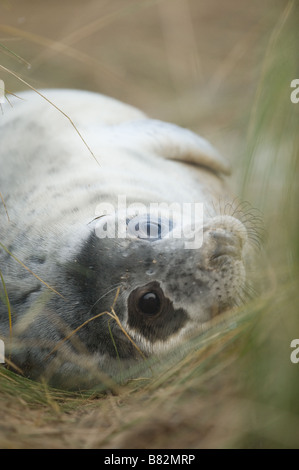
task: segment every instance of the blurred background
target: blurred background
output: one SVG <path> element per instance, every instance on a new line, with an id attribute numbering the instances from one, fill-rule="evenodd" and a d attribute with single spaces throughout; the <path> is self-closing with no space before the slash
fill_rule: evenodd
<path id="1" fill-rule="evenodd" d="M 152 117 L 172 122 L 191 129 L 209 140 L 233 163 L 232 184 L 233 191 L 260 211 L 265 225 L 267 262 L 261 264 L 255 276 L 267 285 L 261 296 L 244 308 L 236 325 L 217 330 L 197 345 L 197 351 L 173 369 L 173 365 L 154 382 L 102 401 L 90 411 L 90 403 L 80 403 L 72 412 L 72 420 L 76 422 L 77 434 L 72 430 L 66 414 L 56 415 L 56 406 L 65 406 L 54 397 L 32 410 L 26 397 L 22 406 L 4 382 L 0 382 L 4 417 L 0 426 L 0 445 L 5 448 L 12 439 L 16 447 L 53 446 L 185 448 L 192 447 L 299 447 L 299 365 L 290 361 L 292 339 L 299 338 L 298 285 L 299 250 L 298 239 L 298 122 L 299 104 L 291 102 L 291 81 L 299 77 L 298 2 L 286 0 L 229 0 L 222 2 L 215 0 L 90 0 L 84 1 L 0 0 L 0 76 L 9 94 L 28 88 L 79 88 L 103 93 L 140 108 Z M 54 413 L 62 435 L 68 430 L 68 440 L 55 439 L 43 420 L 47 413 Z M 36 412 L 42 417 L 36 425 Z M 214 333 L 217 346 L 210 341 Z M 16 417 L 21 412 L 23 423 Z M 103 416 L 108 424 L 102 427 Z M 103 438 L 94 437 L 100 431 Z"/>
<path id="2" fill-rule="evenodd" d="M 153 117 L 172 121 L 195 130 L 210 138 L 228 154 L 238 155 L 241 149 L 235 147 L 235 139 L 246 135 L 249 117 L 267 56 L 270 37 L 280 20 L 289 2 L 282 0 L 246 1 L 229 0 L 225 2 L 189 0 L 90 0 L 54 1 L 48 2 L 37 0 L 1 0 L 0 38 L 2 44 L 20 56 L 27 64 L 8 54 L 7 50 L 1 47 L 1 63 L 38 88 L 59 87 L 88 89 L 109 95 L 141 108 Z M 24 84 L 2 72 L 8 91 L 17 91 L 25 88 Z M 287 47 L 287 52 L 295 58 L 295 51 Z"/>

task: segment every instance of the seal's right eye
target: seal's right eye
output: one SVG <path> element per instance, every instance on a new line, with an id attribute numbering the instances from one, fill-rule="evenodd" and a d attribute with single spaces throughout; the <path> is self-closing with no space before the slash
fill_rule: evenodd
<path id="1" fill-rule="evenodd" d="M 140 297 L 138 304 L 138 309 L 143 313 L 150 316 L 155 315 L 159 313 L 161 309 L 161 302 L 159 297 L 157 293 L 153 292 L 148 292 L 146 293 Z"/>
<path id="2" fill-rule="evenodd" d="M 154 281 L 145 285 L 141 287 L 137 287 L 134 291 L 132 291 L 129 297 L 129 306 L 130 316 L 134 317 L 135 321 L 156 321 L 161 315 L 164 311 L 167 304 L 164 294 L 158 283 Z"/>
<path id="3" fill-rule="evenodd" d="M 159 340 L 164 340 L 181 329 L 188 319 L 188 313 L 181 308 L 175 309 L 171 300 L 165 296 L 159 282 L 153 281 L 138 287 L 131 291 L 128 297 L 128 325 L 140 335 L 152 342 Z"/>

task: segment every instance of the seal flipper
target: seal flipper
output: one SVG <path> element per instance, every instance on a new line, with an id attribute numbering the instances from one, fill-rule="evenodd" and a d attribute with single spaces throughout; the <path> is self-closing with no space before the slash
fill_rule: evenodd
<path id="1" fill-rule="evenodd" d="M 67 115 L 83 132 L 92 147 L 95 142 L 102 146 L 108 145 L 114 148 L 118 145 L 135 150 L 139 148 L 150 153 L 154 153 L 166 159 L 175 160 L 207 168 L 213 172 L 227 175 L 230 174 L 230 165 L 207 140 L 189 130 L 173 124 L 149 118 L 140 110 L 111 98 L 96 93 L 79 90 L 70 90 L 58 89 L 50 90 L 46 89 L 41 91 L 43 95 L 54 103 L 54 108 L 38 94 L 26 91 L 18 95 L 25 101 L 20 103 L 12 98 L 13 108 L 6 111 L 6 118 L 14 118 L 16 109 L 21 117 L 28 122 L 28 108 L 26 104 L 26 100 L 30 101 L 31 116 L 41 115 L 41 111 L 45 112 L 49 123 L 49 115 L 53 112 L 53 121 L 73 130 L 66 118 Z M 56 110 L 63 110 L 62 114 Z"/>
<path id="2" fill-rule="evenodd" d="M 205 139 L 191 131 L 173 124 L 151 119 L 146 119 L 142 120 L 136 120 L 129 122 L 122 123 L 112 130 L 115 134 L 121 132 L 121 139 L 122 145 L 126 145 L 127 147 L 140 148 L 144 151 L 149 151 L 170 160 L 176 160 L 196 165 L 207 168 L 214 172 L 229 175 L 231 171 L 229 162 Z"/>

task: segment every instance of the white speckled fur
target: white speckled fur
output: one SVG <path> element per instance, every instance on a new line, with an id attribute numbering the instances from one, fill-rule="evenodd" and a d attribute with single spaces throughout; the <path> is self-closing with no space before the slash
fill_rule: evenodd
<path id="1" fill-rule="evenodd" d="M 140 349 L 147 353 L 158 352 L 171 346 L 196 324 L 198 311 L 198 325 L 210 318 L 217 286 L 225 291 L 224 274 L 218 275 L 217 267 L 205 267 L 205 275 L 196 271 L 206 263 L 203 252 L 208 260 L 217 248 L 217 242 L 210 239 L 214 232 L 219 236 L 221 231 L 239 239 L 242 246 L 248 242 L 238 232 L 241 224 L 227 217 L 223 223 L 218 219 L 216 229 L 213 224 L 219 215 L 218 202 L 231 200 L 222 176 L 229 173 L 229 165 L 208 142 L 191 132 L 174 125 L 150 119 L 141 111 L 113 99 L 90 92 L 71 90 L 45 90 L 41 92 L 70 118 L 92 150 L 96 159 L 91 154 L 66 116 L 34 92 L 26 92 L 11 100 L 12 107 L 6 104 L 0 120 L 0 191 L 4 198 L 10 221 L 8 221 L 4 206 L 0 205 L 0 241 L 20 260 L 46 282 L 71 299 L 69 304 L 58 304 L 52 299 L 49 307 L 40 307 L 44 314 L 35 320 L 29 336 L 41 334 L 42 340 L 50 339 L 54 346 L 64 336 L 47 317 L 48 311 L 67 323 L 72 331 L 74 318 L 78 312 L 82 324 L 84 320 L 84 306 L 72 283 L 68 284 L 65 273 L 67 263 L 76 263 L 80 253 L 89 242 L 94 226 L 90 223 L 94 218 L 97 205 L 107 200 L 116 206 L 118 195 L 126 195 L 128 204 L 136 202 L 147 204 L 154 202 L 179 203 L 204 202 L 207 243 L 199 254 L 181 252 L 176 265 L 175 253 L 182 248 L 173 245 L 158 248 L 154 256 L 171 257 L 169 263 L 157 263 L 157 279 L 175 308 L 187 310 L 190 322 L 174 334 L 169 334 L 165 340 L 153 341 L 145 337 L 130 324 L 125 306 L 132 290 L 153 280 L 141 270 L 119 273 L 121 320 Z M 40 295 L 48 290 L 1 248 L 0 253 L 0 265 L 12 303 L 15 332 L 19 332 L 25 313 L 39 303 Z M 48 355 L 24 347 L 22 355 L 31 359 L 15 359 L 33 377 L 39 376 Z M 246 277 L 242 260 L 228 262 L 229 270 L 233 270 L 234 281 L 226 293 L 227 303 L 239 295 Z M 61 365 L 58 383 L 64 387 L 73 382 L 76 367 Z M 180 272 L 188 271 L 195 285 L 193 294 L 186 296 L 180 289 Z M 94 352 L 93 361 L 108 374 L 114 362 L 106 353 Z M 0 337 L 8 335 L 7 308 L 0 300 Z M 210 289 L 203 304 L 197 298 L 197 282 L 204 282 Z M 129 249 L 128 242 L 116 243 L 107 256 L 113 260 L 118 251 Z M 115 271 L 105 273 L 105 296 L 109 289 L 109 276 L 115 276 Z M 144 254 L 156 249 L 146 245 Z M 177 273 L 171 281 L 172 273 L 177 269 Z M 85 342 L 83 328 L 81 341 Z M 35 373 L 35 362 L 39 364 Z M 115 327 L 115 335 L 120 334 Z"/>

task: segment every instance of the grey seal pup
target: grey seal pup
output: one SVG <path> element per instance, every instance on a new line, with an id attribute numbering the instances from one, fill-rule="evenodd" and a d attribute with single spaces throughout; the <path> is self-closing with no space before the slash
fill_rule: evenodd
<path id="1" fill-rule="evenodd" d="M 137 109 L 96 93 L 74 90 L 46 90 L 42 93 L 59 108 L 60 112 L 34 91 L 24 92 L 6 106 L 0 119 L 0 190 L 5 202 L 0 208 L 0 264 L 2 275 L 0 302 L 0 338 L 4 339 L 7 357 L 24 375 L 34 379 L 44 378 L 52 385 L 65 388 L 82 388 L 94 386 L 131 365 L 152 355 L 160 355 L 178 345 L 216 315 L 241 303 L 247 278 L 246 264 L 251 252 L 251 244 L 248 229 L 234 209 L 225 178 L 230 172 L 229 165 L 206 140 L 186 129 L 149 118 Z M 93 157 L 73 126 L 74 125 L 97 158 Z M 182 215 L 187 207 L 189 211 L 189 223 Z M 198 203 L 203 210 L 191 210 Z M 222 212 L 221 208 L 230 206 L 231 211 Z"/>

